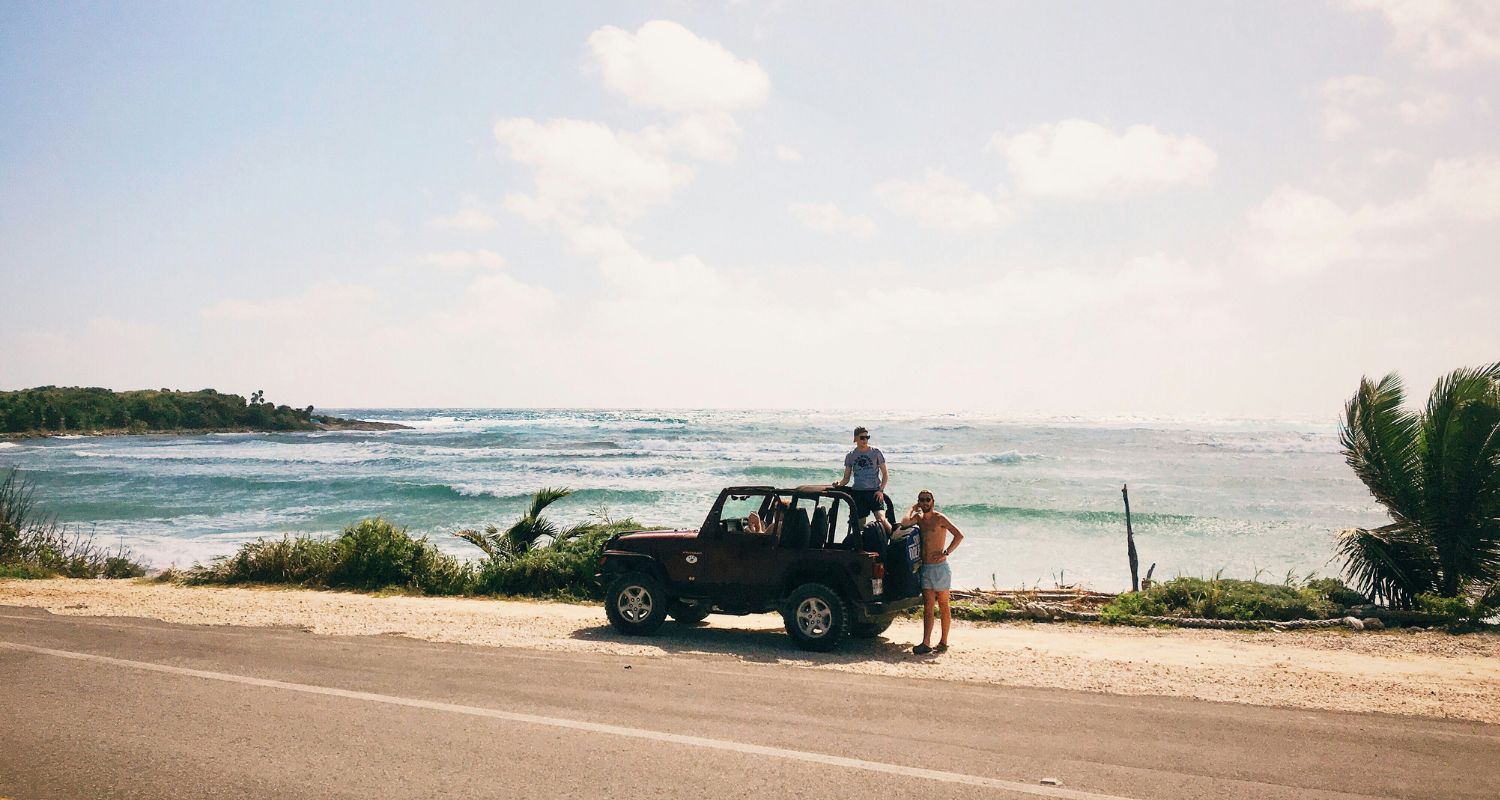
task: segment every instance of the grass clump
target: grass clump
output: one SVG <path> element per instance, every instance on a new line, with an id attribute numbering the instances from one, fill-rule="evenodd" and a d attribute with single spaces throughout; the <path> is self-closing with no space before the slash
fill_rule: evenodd
<path id="1" fill-rule="evenodd" d="M 289 584 L 321 588 L 344 588 L 370 590 L 394 588 L 425 594 L 463 594 L 471 591 L 474 569 L 460 560 L 439 551 L 426 537 L 414 538 L 385 519 L 368 518 L 346 528 L 338 537 L 330 539 L 307 536 L 285 536 L 280 539 L 262 539 L 244 544 L 234 554 L 216 559 L 209 565 L 193 567 L 181 577 L 188 584 L 226 584 L 249 583 Z"/>
<path id="2" fill-rule="evenodd" d="M 997 600 L 987 605 L 965 604 L 952 604 L 950 608 L 952 617 L 960 620 L 993 622 L 1006 621 L 1012 608 L 1011 604 L 1003 600 Z M 919 608 L 916 612 L 919 616 L 921 612 Z"/>
<path id="3" fill-rule="evenodd" d="M 93 534 L 71 529 L 42 512 L 36 501 L 34 488 L 17 469 L 11 467 L 0 482 L 0 578 L 47 578 L 60 576 L 78 578 L 130 578 L 146 575 L 145 565 L 132 559 L 126 547 L 111 549 L 98 544 Z"/>
<path id="4" fill-rule="evenodd" d="M 1136 593 L 1123 594 L 1101 609 L 1101 621 L 1117 624 L 1141 624 L 1146 617 L 1169 617 L 1238 620 L 1264 620 L 1327 619 L 1346 615 L 1350 606 L 1367 602 L 1365 598 L 1336 579 L 1309 580 L 1299 585 L 1292 581 L 1276 584 L 1250 580 L 1178 577 Z"/>

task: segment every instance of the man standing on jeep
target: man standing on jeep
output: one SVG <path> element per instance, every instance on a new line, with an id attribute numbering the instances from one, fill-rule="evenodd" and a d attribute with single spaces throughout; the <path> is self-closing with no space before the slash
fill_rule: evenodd
<path id="1" fill-rule="evenodd" d="M 952 575 L 947 558 L 963 539 L 963 535 L 944 514 L 936 510 L 934 494 L 927 490 L 921 490 L 918 495 L 917 502 L 899 524 L 903 527 L 916 524 L 922 539 L 923 562 L 920 578 L 924 604 L 924 641 L 911 649 L 914 654 L 921 655 L 933 652 L 941 653 L 947 650 L 951 623 L 950 598 Z M 934 625 L 934 605 L 941 613 L 941 639 L 935 648 L 930 643 Z"/>
<path id="2" fill-rule="evenodd" d="M 863 526 L 864 517 L 873 511 L 880 525 L 889 535 L 890 525 L 884 514 L 885 501 L 884 492 L 889 476 L 885 458 L 880 450 L 870 446 L 870 432 L 861 425 L 854 430 L 855 448 L 845 456 L 843 476 L 834 486 L 847 486 L 853 480 L 851 491 L 855 500 L 854 518 L 858 526 Z"/>

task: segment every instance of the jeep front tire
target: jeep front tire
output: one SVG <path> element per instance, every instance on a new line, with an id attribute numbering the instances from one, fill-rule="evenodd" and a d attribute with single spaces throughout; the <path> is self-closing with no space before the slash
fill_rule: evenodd
<path id="1" fill-rule="evenodd" d="M 628 635 L 649 635 L 657 631 L 665 620 L 668 609 L 668 601 L 661 582 L 651 575 L 641 572 L 631 572 L 620 575 L 611 582 L 605 596 L 606 615 L 612 625 L 618 632 Z"/>
<path id="2" fill-rule="evenodd" d="M 792 592 L 783 609 L 783 614 L 786 630 L 797 646 L 805 650 L 824 652 L 834 650 L 848 633 L 850 624 L 847 607 L 841 596 L 833 589 L 821 583 L 805 583 Z"/>

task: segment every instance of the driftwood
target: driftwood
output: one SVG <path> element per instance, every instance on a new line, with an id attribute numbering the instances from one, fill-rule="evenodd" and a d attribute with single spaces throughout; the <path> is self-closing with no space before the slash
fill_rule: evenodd
<path id="1" fill-rule="evenodd" d="M 1132 592 L 1139 591 L 1141 587 L 1139 578 L 1138 561 L 1138 555 L 1133 535 L 1133 531 L 1128 493 L 1128 485 L 1122 485 L 1122 495 L 1124 503 L 1127 534 L 1127 554 L 1131 576 Z"/>

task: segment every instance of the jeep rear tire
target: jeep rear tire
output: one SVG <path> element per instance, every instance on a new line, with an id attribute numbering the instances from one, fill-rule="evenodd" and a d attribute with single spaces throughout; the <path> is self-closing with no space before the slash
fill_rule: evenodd
<path id="1" fill-rule="evenodd" d="M 711 605 L 706 601 L 700 601 L 696 603 L 692 603 L 680 600 L 673 600 L 668 607 L 668 612 L 675 621 L 681 624 L 695 624 L 703 621 L 711 613 Z"/>
<path id="2" fill-rule="evenodd" d="M 662 585 L 655 577 L 643 572 L 633 572 L 620 575 L 611 582 L 605 596 L 606 614 L 611 624 L 618 632 L 628 635 L 650 635 L 660 628 L 666 617 L 669 604 Z"/>
<path id="3" fill-rule="evenodd" d="M 835 649 L 849 631 L 849 616 L 845 602 L 835 590 L 822 583 L 805 583 L 792 592 L 783 609 L 783 616 L 787 632 L 799 648 L 812 651 L 825 652 Z"/>
<path id="4" fill-rule="evenodd" d="M 878 621 L 851 624 L 850 635 L 857 638 L 876 638 L 885 632 L 893 624 L 893 619 L 889 619 L 882 622 Z"/>

